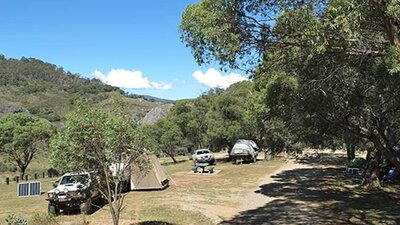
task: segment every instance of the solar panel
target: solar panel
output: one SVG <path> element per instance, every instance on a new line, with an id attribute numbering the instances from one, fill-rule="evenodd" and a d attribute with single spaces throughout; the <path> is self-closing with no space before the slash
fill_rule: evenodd
<path id="1" fill-rule="evenodd" d="M 39 196 L 41 193 L 41 182 L 29 182 L 25 183 L 19 183 L 17 189 L 18 189 L 17 192 L 18 197 L 35 196 Z"/>

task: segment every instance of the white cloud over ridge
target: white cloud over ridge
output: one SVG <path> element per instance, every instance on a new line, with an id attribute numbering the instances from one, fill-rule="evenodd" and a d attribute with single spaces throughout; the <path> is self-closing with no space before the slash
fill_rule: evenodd
<path id="1" fill-rule="evenodd" d="M 198 82 L 207 86 L 211 88 L 215 88 L 217 87 L 226 89 L 227 88 L 234 83 L 245 80 L 249 80 L 246 77 L 236 73 L 232 73 L 225 75 L 223 75 L 215 69 L 213 68 L 209 68 L 206 73 L 203 73 L 203 72 L 199 70 L 194 72 L 192 75 Z"/>
<path id="2" fill-rule="evenodd" d="M 97 70 L 94 73 L 95 78 L 99 79 L 104 83 L 114 86 L 122 88 L 133 89 L 150 89 L 167 90 L 172 88 L 172 84 L 165 83 L 161 83 L 149 81 L 149 79 L 143 75 L 141 71 L 133 71 L 122 69 L 112 69 L 108 74 L 104 74 Z"/>

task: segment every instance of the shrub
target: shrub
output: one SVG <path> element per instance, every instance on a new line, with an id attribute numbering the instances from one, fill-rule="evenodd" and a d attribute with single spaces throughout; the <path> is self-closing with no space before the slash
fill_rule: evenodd
<path id="1" fill-rule="evenodd" d="M 54 216 L 49 215 L 47 214 L 43 214 L 37 213 L 33 215 L 29 224 L 32 225 L 57 225 L 59 224 Z"/>
<path id="2" fill-rule="evenodd" d="M 17 170 L 16 166 L 11 164 L 12 163 L 4 162 L 0 162 L 0 172 L 13 172 L 17 171 Z"/>
<path id="3" fill-rule="evenodd" d="M 6 225 L 28 225 L 28 221 L 26 219 L 22 218 L 19 217 L 13 214 L 9 215 L 7 215 L 5 219 Z"/>
<path id="4" fill-rule="evenodd" d="M 8 168 L 6 164 L 2 162 L 0 162 L 0 172 L 7 172 L 8 170 Z"/>
<path id="5" fill-rule="evenodd" d="M 53 168 L 49 168 L 47 171 L 47 176 L 50 177 L 55 176 L 59 176 L 60 172 L 59 174 L 59 170 L 58 172 L 57 170 Z"/>
<path id="6" fill-rule="evenodd" d="M 349 167 L 358 168 L 366 168 L 367 164 L 367 161 L 363 158 L 354 158 L 356 159 L 351 160 L 348 165 Z"/>

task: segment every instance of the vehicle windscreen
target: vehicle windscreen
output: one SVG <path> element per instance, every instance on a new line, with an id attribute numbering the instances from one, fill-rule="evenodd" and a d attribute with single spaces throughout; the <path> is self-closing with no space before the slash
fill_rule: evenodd
<path id="1" fill-rule="evenodd" d="M 60 183 L 61 185 L 68 184 L 72 184 L 76 183 L 87 184 L 87 183 L 89 179 L 88 175 L 84 174 L 86 175 L 75 175 L 63 176 L 63 177 Z"/>
<path id="2" fill-rule="evenodd" d="M 207 150 L 199 150 L 197 151 L 196 152 L 197 155 L 205 154 L 209 154 L 211 152 Z"/>
<path id="3" fill-rule="evenodd" d="M 242 143 L 238 143 L 234 145 L 233 149 L 239 149 L 246 150 L 250 150 L 250 146 L 246 144 Z"/>

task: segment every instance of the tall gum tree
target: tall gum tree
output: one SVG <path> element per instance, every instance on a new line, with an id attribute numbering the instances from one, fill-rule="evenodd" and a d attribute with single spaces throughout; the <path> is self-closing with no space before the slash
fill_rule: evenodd
<path id="1" fill-rule="evenodd" d="M 0 117 L 0 152 L 3 153 L 10 162 L 17 166 L 21 179 L 24 179 L 25 172 L 33 158 L 34 158 L 38 151 L 45 151 L 48 147 L 49 138 L 55 133 L 55 126 L 48 121 L 25 113 L 10 113 Z"/>
<path id="2" fill-rule="evenodd" d="M 119 96 L 113 96 L 113 103 L 111 107 L 106 109 L 94 106 L 84 102 L 76 102 L 76 109 L 67 116 L 65 126 L 53 139 L 51 143 L 52 151 L 50 157 L 50 161 L 54 167 L 62 171 L 93 171 L 94 175 L 100 178 L 94 180 L 100 187 L 99 191 L 107 201 L 112 220 L 114 225 L 118 225 L 121 212 L 123 207 L 125 195 L 123 194 L 124 186 L 124 181 L 127 180 L 125 167 L 133 163 L 146 169 L 147 161 L 143 156 L 144 150 L 139 142 L 135 141 L 136 124 L 129 116 L 124 109 L 125 108 Z M 124 167 L 124 169 L 111 170 L 112 165 L 116 168 Z"/>
<path id="3" fill-rule="evenodd" d="M 400 102 L 398 90 L 400 71 L 399 18 L 400 12 L 399 1 L 371 0 L 294 1 L 228 0 L 204 0 L 199 3 L 190 6 L 185 10 L 180 27 L 182 41 L 192 49 L 192 53 L 199 64 L 217 61 L 224 67 L 240 68 L 244 64 L 251 68 L 246 68 L 255 72 L 256 83 L 266 79 L 257 78 L 270 75 L 277 71 L 296 78 L 299 83 L 297 101 L 301 103 L 296 110 L 318 120 L 323 121 L 336 129 L 341 129 L 345 132 L 350 132 L 373 143 L 374 147 L 370 155 L 370 166 L 366 172 L 365 183 L 372 188 L 379 188 L 377 164 L 382 155 L 400 169 L 400 154 L 395 146 L 399 144 L 399 109 Z M 269 104 L 268 108 L 275 107 Z M 318 127 L 321 123 L 315 123 Z"/>

